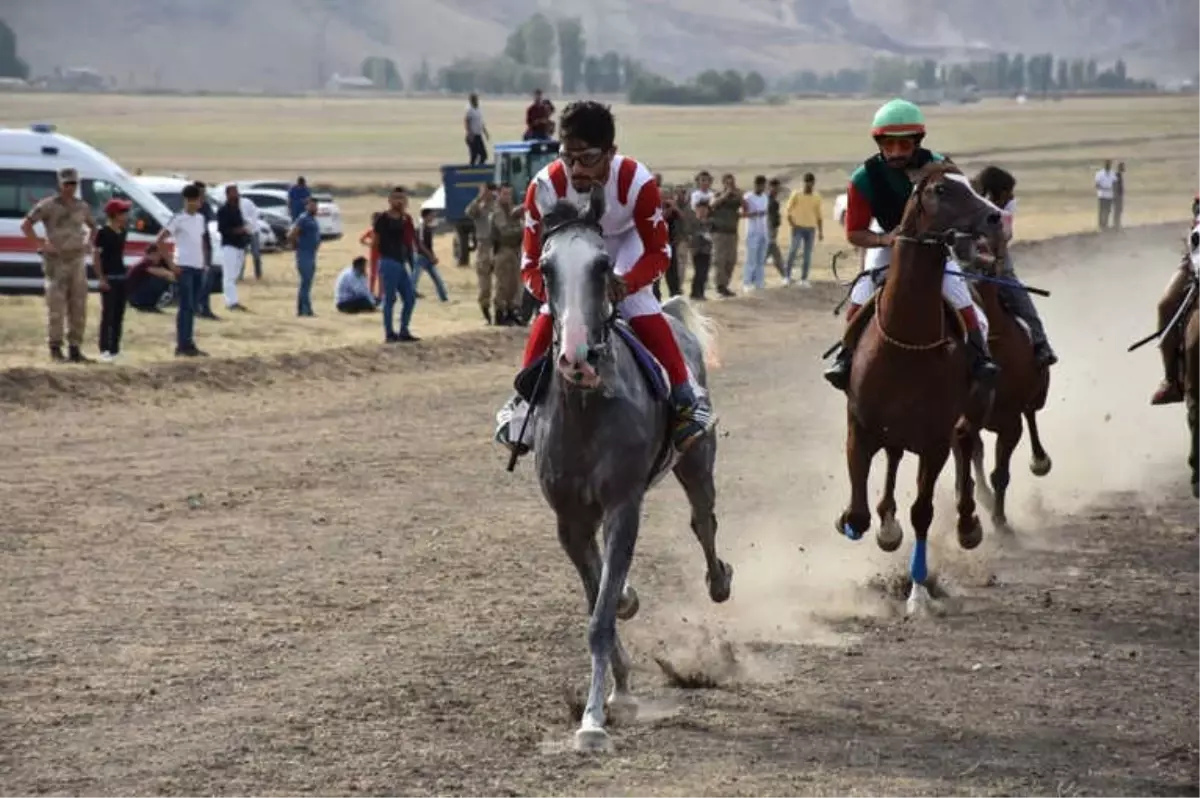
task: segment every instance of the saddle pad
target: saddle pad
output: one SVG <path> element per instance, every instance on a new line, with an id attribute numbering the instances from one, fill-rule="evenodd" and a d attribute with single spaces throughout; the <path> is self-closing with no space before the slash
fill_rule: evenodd
<path id="1" fill-rule="evenodd" d="M 670 387 L 668 378 L 664 368 L 637 337 L 629 326 L 623 320 L 618 320 L 613 327 L 629 347 L 644 376 L 652 392 L 659 400 L 666 401 L 670 395 Z"/>

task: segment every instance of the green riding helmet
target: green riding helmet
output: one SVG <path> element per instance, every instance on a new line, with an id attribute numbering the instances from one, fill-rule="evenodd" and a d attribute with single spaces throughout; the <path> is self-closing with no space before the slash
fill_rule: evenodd
<path id="1" fill-rule="evenodd" d="M 926 131 L 924 115 L 918 106 L 911 102 L 898 98 L 890 101 L 879 108 L 874 117 L 872 125 L 872 137 L 923 137 Z"/>

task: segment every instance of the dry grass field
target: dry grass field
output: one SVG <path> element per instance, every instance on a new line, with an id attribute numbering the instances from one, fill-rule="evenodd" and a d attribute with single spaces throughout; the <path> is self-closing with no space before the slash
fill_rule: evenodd
<path id="1" fill-rule="evenodd" d="M 5 95 L 4 125 L 51 121 L 62 131 L 94 144 L 131 171 L 140 167 L 147 175 L 180 172 L 211 181 L 304 174 L 312 180 L 346 188 L 437 182 L 439 165 L 462 159 L 459 100 L 203 98 L 25 94 Z M 929 108 L 930 145 L 950 154 L 969 170 L 995 161 L 1016 171 L 1021 206 L 1017 235 L 1031 240 L 1095 227 L 1091 176 L 1106 156 L 1128 162 L 1127 222 L 1129 226 L 1182 217 L 1196 184 L 1197 100 L 1194 96 L 1111 100 L 1087 99 L 1045 103 L 990 100 L 977 105 Z M 698 168 L 735 172 L 744 185 L 758 172 L 791 178 L 814 170 L 829 210 L 851 167 L 871 151 L 867 129 L 875 101 L 794 101 L 786 105 L 707 109 L 617 105 L 619 145 L 675 182 L 688 180 Z M 255 313 L 216 323 L 200 322 L 198 343 L 216 356 L 285 351 L 379 340 L 379 319 L 341 318 L 331 311 L 332 280 L 358 250 L 357 235 L 382 200 L 368 195 L 340 199 L 348 236 L 323 248 L 314 295 L 320 317 L 303 321 L 294 317 L 295 273 L 288 254 L 268 256 L 263 283 L 244 283 L 244 301 Z M 438 247 L 453 302 L 442 306 L 430 297 L 417 310 L 413 330 L 422 337 L 471 328 L 483 323 L 476 308 L 473 270 L 453 267 L 448 236 L 439 238 Z M 44 363 L 43 304 L 39 298 L 0 297 L 0 367 Z M 135 315 L 126 323 L 127 362 L 144 363 L 171 356 L 173 319 Z M 483 107 L 495 141 L 519 137 L 523 101 L 485 99 Z M 842 242 L 831 233 L 816 253 L 817 279 L 828 278 L 829 256 Z M 90 330 L 98 318 L 98 300 L 93 300 Z"/>

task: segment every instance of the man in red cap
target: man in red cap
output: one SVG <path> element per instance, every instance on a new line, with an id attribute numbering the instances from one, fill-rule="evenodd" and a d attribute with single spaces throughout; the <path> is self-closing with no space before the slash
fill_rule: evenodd
<path id="1" fill-rule="evenodd" d="M 92 261 L 101 293 L 101 316 L 99 334 L 100 360 L 111 363 L 119 355 L 121 334 L 126 301 L 126 270 L 124 260 L 124 251 L 127 233 L 127 218 L 131 205 L 127 200 L 115 198 L 110 200 L 103 206 L 107 222 L 96 234 Z"/>

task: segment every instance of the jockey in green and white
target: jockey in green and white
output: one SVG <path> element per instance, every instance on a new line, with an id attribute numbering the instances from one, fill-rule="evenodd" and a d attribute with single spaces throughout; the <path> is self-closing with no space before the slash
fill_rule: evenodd
<path id="1" fill-rule="evenodd" d="M 848 186 L 845 225 L 847 241 L 852 245 L 866 250 L 865 269 L 871 275 L 858 280 L 852 291 L 846 317 L 848 324 L 877 289 L 885 274 L 906 204 L 913 191 L 913 178 L 927 163 L 945 161 L 943 156 L 920 146 L 926 132 L 924 115 L 914 103 L 894 98 L 875 113 L 871 133 L 879 150 L 855 170 Z M 984 383 L 992 381 L 999 372 L 986 345 L 987 321 L 982 311 L 973 301 L 967 283 L 955 261 L 948 257 L 942 287 L 943 295 L 961 315 L 967 327 L 972 379 Z M 845 345 L 833 365 L 825 371 L 825 378 L 839 390 L 845 390 L 849 380 L 853 350 Z"/>

